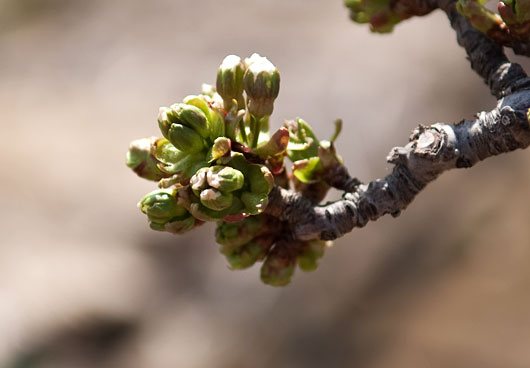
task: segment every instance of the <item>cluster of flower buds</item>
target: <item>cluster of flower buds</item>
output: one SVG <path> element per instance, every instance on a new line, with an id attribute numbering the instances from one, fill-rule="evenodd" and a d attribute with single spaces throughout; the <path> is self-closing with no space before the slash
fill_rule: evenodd
<path id="1" fill-rule="evenodd" d="M 457 10 L 468 19 L 474 28 L 487 35 L 499 43 L 506 46 L 513 46 L 513 42 L 519 42 L 528 43 L 530 40 L 530 0 L 503 0 L 498 3 L 497 7 L 499 14 L 495 13 L 486 7 L 486 1 L 480 0 L 458 0 L 457 5 Z"/>
<path id="2" fill-rule="evenodd" d="M 327 243 L 321 240 L 297 241 L 286 244 L 280 241 L 276 241 L 278 232 L 281 226 L 275 219 L 265 214 L 256 215 L 235 223 L 219 222 L 216 231 L 216 240 L 220 245 L 220 251 L 226 258 L 231 269 L 245 269 L 252 266 L 259 261 L 263 261 L 261 268 L 261 278 L 264 283 L 274 286 L 285 286 L 290 282 L 297 264 L 301 270 L 308 272 L 315 270 L 318 265 L 318 260 L 323 256 Z"/>
<path id="3" fill-rule="evenodd" d="M 261 276 L 265 283 L 278 286 L 288 284 L 297 263 L 302 270 L 312 270 L 323 253 L 324 243 L 318 240 L 303 242 L 295 240 L 287 243 L 281 222 L 265 213 L 273 185 L 290 187 L 290 177 L 295 188 L 304 195 L 310 192 L 301 183 L 320 183 L 326 192 L 329 187 L 322 181 L 322 174 L 330 164 L 340 162 L 330 142 L 317 140 L 310 126 L 301 119 L 288 123 L 271 134 L 269 130 L 269 119 L 279 92 L 280 76 L 276 67 L 266 58 L 254 54 L 244 60 L 234 54 L 225 58 L 218 69 L 215 87 L 204 84 L 199 94 L 187 96 L 182 101 L 159 109 L 158 124 L 162 137 L 152 137 L 132 141 L 127 156 L 127 164 L 139 177 L 158 182 L 159 189 L 147 194 L 138 205 L 147 218 L 152 229 L 180 234 L 193 229 L 207 221 L 217 222 L 217 240 L 232 269 L 248 268 L 257 261 L 263 260 Z M 287 174 L 284 158 L 290 158 L 294 163 L 293 177 Z"/>
<path id="4" fill-rule="evenodd" d="M 392 0 L 344 0 L 346 6 L 350 11 L 350 18 L 357 23 L 368 23 L 372 32 L 383 33 L 391 32 L 396 24 L 404 20 L 414 16 L 423 16 L 435 9 L 434 5 L 424 1 Z"/>
<path id="5" fill-rule="evenodd" d="M 387 33 L 392 31 L 395 25 L 405 18 L 400 17 L 391 7 L 394 1 L 388 0 L 345 0 L 345 5 L 350 9 L 350 18 L 357 23 L 367 23 L 370 25 L 370 29 L 374 32 L 383 33 Z"/>

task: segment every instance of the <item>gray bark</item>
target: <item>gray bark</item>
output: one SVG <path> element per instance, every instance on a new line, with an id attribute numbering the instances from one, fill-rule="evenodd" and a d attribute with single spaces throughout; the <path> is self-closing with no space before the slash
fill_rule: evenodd
<path id="1" fill-rule="evenodd" d="M 284 222 L 289 230 L 284 238 L 304 240 L 316 239 L 329 240 L 335 239 L 386 214 L 399 215 L 427 185 L 445 171 L 455 168 L 468 168 L 489 157 L 528 147 L 530 143 L 530 128 L 527 114 L 530 107 L 530 92 L 528 78 L 521 66 L 509 62 L 501 47 L 481 33 L 472 28 L 465 18 L 456 13 L 454 1 L 442 0 L 437 5 L 446 12 L 453 28 L 456 32 L 458 43 L 465 48 L 472 67 L 484 80 L 498 100 L 497 106 L 492 111 L 479 113 L 474 120 L 464 120 L 456 124 L 436 123 L 429 126 L 420 126 L 414 130 L 406 146 L 393 148 L 387 158 L 388 162 L 395 165 L 391 173 L 384 178 L 375 180 L 367 184 L 362 184 L 350 176 L 344 167 L 331 175 L 333 181 L 327 183 L 345 191 L 341 200 L 323 205 L 315 204 L 298 193 L 277 187 L 271 192 L 266 212 Z"/>

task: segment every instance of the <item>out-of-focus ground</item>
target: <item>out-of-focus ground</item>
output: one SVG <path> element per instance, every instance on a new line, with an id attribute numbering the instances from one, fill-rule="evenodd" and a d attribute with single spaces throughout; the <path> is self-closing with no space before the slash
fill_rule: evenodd
<path id="1" fill-rule="evenodd" d="M 491 159 L 472 169 L 449 172 L 427 188 L 398 219 L 384 218 L 337 241 L 313 274 L 297 272 L 290 287 L 278 289 L 260 284 L 258 268 L 237 272 L 229 271 L 214 242 L 212 225 L 180 237 L 150 231 L 134 204 L 154 185 L 136 177 L 124 166 L 124 155 L 130 140 L 156 134 L 157 109 L 198 91 L 201 83 L 214 81 L 216 67 L 227 53 L 246 55 L 256 51 L 268 56 L 282 71 L 282 86 L 273 117 L 277 127 L 283 119 L 301 115 L 315 126 L 322 137 L 330 134 L 332 120 L 341 116 L 346 123 L 338 146 L 351 172 L 365 181 L 383 176 L 390 169 L 384 158 L 392 146 L 404 144 L 410 131 L 419 123 L 458 120 L 494 106 L 486 87 L 471 70 L 442 13 L 402 23 L 391 36 L 371 35 L 364 26 L 351 24 L 340 0 L 228 0 L 224 1 L 142 0 L 0 0 L 0 206 L 0 367 L 141 367 L 356 367 L 379 368 L 422 367 L 530 367 L 530 156 L 526 150 Z"/>

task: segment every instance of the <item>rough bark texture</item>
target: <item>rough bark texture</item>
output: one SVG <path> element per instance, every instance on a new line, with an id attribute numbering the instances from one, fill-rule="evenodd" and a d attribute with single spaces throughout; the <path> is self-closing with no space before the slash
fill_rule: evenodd
<path id="1" fill-rule="evenodd" d="M 330 240 L 335 239 L 386 214 L 396 216 L 410 204 L 419 192 L 446 170 L 457 168 L 467 168 L 489 157 L 519 149 L 524 149 L 530 145 L 530 128 L 527 115 L 530 104 L 530 84 L 526 74 L 520 65 L 509 62 L 501 47 L 476 30 L 455 10 L 454 1 L 442 0 L 437 5 L 446 12 L 456 33 L 458 42 L 466 51 L 472 67 L 484 80 L 489 87 L 492 94 L 498 98 L 497 107 L 491 111 L 478 113 L 475 120 L 464 120 L 454 125 L 438 123 L 428 126 L 420 126 L 414 130 L 406 146 L 393 148 L 386 160 L 395 165 L 391 174 L 382 179 L 378 179 L 363 185 L 356 178 L 351 178 L 345 168 L 338 169 L 329 177 L 328 184 L 345 191 L 342 199 L 325 205 L 317 205 L 299 194 L 277 187 L 272 191 L 266 212 L 284 222 L 290 231 L 286 238 L 304 240 L 315 239 Z"/>

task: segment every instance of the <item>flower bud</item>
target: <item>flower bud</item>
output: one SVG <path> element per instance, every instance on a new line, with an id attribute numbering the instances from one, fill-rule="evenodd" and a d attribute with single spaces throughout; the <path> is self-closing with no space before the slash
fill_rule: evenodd
<path id="1" fill-rule="evenodd" d="M 157 139 L 155 136 L 150 138 L 145 138 L 136 140 L 131 143 L 126 158 L 126 165 L 130 168 L 139 176 L 148 180 L 158 181 L 169 176 L 169 175 L 160 170 L 158 166 L 159 162 L 153 153 L 153 149 L 156 145 Z"/>
<path id="2" fill-rule="evenodd" d="M 161 230 L 175 234 L 181 234 L 193 229 L 198 225 L 203 223 L 197 220 L 193 216 L 189 215 L 189 216 L 182 220 L 177 220 L 170 222 L 166 223 Z M 150 227 L 156 230 L 157 223 L 153 228 L 153 222 Z"/>
<path id="3" fill-rule="evenodd" d="M 189 153 L 194 153 L 199 152 L 204 149 L 204 143 L 200 135 L 190 128 L 182 125 L 183 124 L 172 124 L 169 130 L 167 139 L 178 149 L 184 152 Z"/>
<path id="4" fill-rule="evenodd" d="M 238 170 L 231 167 L 218 165 L 210 167 L 210 168 L 207 174 L 207 181 L 210 186 L 226 193 L 234 191 L 242 188 L 244 183 L 244 177 L 242 172 Z"/>
<path id="5" fill-rule="evenodd" d="M 208 184 L 206 179 L 206 175 L 209 169 L 205 167 L 200 169 L 190 178 L 190 185 L 193 192 L 198 196 L 200 196 L 200 192 L 203 190 L 208 188 Z"/>
<path id="6" fill-rule="evenodd" d="M 211 110 L 206 100 L 205 101 L 205 96 L 191 95 L 184 97 L 183 101 L 185 104 L 194 106 L 200 109 L 204 114 L 209 121 L 210 117 Z"/>
<path id="7" fill-rule="evenodd" d="M 224 101 L 228 101 L 230 105 L 233 100 L 242 100 L 243 88 L 243 78 L 245 71 L 245 66 L 238 55 L 230 55 L 225 57 L 218 70 L 216 83 L 217 93 L 222 97 Z"/>
<path id="8" fill-rule="evenodd" d="M 269 253 L 261 268 L 261 280 L 266 284 L 273 286 L 284 286 L 289 283 L 295 270 L 296 258 L 286 252 L 285 249 L 277 244 Z"/>
<path id="9" fill-rule="evenodd" d="M 183 125 L 192 129 L 196 132 L 203 138 L 207 138 L 209 135 L 209 131 L 208 120 L 205 114 L 202 110 L 195 106 L 183 103 L 178 103 L 171 106 L 171 111 L 169 112 L 170 120 L 172 120 L 171 118 L 172 114 L 178 122 Z"/>
<path id="10" fill-rule="evenodd" d="M 204 189 L 200 194 L 200 200 L 203 205 L 212 210 L 216 211 L 220 211 L 224 210 L 228 208 L 232 205 L 233 197 L 232 193 L 224 193 L 218 190 L 214 189 Z"/>
<path id="11" fill-rule="evenodd" d="M 163 226 L 168 223 L 176 220 L 180 220 L 186 218 L 188 214 L 188 211 L 177 203 L 177 200 L 172 190 L 156 190 L 147 194 L 138 204 L 138 206 L 143 213 L 146 214 L 150 222 L 151 227 L 156 230 L 164 230 Z"/>
<path id="12" fill-rule="evenodd" d="M 245 60 L 247 67 L 243 82 L 245 91 L 248 97 L 247 103 L 249 112 L 258 119 L 272 114 L 274 101 L 279 94 L 280 82 L 280 75 L 278 70 L 268 59 L 257 54 L 254 54 Z"/>
<path id="13" fill-rule="evenodd" d="M 212 109 L 210 115 L 210 134 L 209 136 L 211 140 L 215 140 L 216 138 L 225 136 L 225 122 L 223 118 L 219 112 L 215 110 Z"/>
<path id="14" fill-rule="evenodd" d="M 222 251 L 231 251 L 239 247 L 267 231 L 269 230 L 266 225 L 264 216 L 252 216 L 241 221 L 232 223 L 222 222 L 217 225 L 216 232 L 216 242 L 222 246 Z"/>
<path id="15" fill-rule="evenodd" d="M 315 270 L 318 266 L 318 260 L 324 255 L 324 251 L 326 246 L 326 242 L 318 240 L 312 240 L 304 243 L 297 257 L 297 262 L 300 269 L 306 272 L 310 272 Z"/>
<path id="16" fill-rule="evenodd" d="M 179 122 L 171 113 L 171 109 L 167 107 L 160 107 L 159 111 L 158 118 L 157 118 L 160 130 L 162 134 L 165 138 L 168 138 L 169 129 L 173 123 L 179 123 Z"/>
<path id="17" fill-rule="evenodd" d="M 273 237 L 265 237 L 252 240 L 230 253 L 226 254 L 226 258 L 229 264 L 230 268 L 235 269 L 245 269 L 251 267 L 257 261 L 264 257 L 268 249 L 273 243 Z"/>

